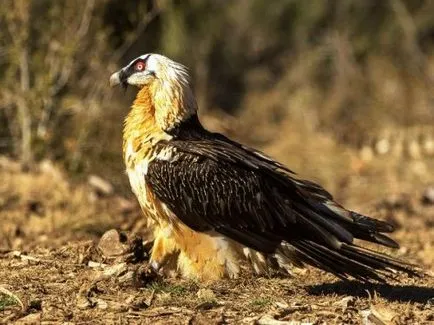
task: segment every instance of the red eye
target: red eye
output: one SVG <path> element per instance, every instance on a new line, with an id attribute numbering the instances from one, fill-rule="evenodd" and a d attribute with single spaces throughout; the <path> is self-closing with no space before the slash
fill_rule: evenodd
<path id="1" fill-rule="evenodd" d="M 135 66 L 135 70 L 138 71 L 143 71 L 145 68 L 145 63 L 140 61 L 136 63 Z"/>

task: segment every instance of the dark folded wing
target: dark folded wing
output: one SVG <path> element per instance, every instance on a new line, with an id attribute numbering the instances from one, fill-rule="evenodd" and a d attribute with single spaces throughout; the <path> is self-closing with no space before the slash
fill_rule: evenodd
<path id="1" fill-rule="evenodd" d="M 180 220 L 193 229 L 200 231 L 215 230 L 228 235 L 248 246 L 265 251 L 273 250 L 282 240 L 290 241 L 299 238 L 316 240 L 331 247 L 337 248 L 341 242 L 351 243 L 354 236 L 391 246 L 398 246 L 393 241 L 378 232 L 389 232 L 393 229 L 387 224 L 367 217 L 362 218 L 340 207 L 333 202 L 330 194 L 317 184 L 293 178 L 291 174 L 270 159 L 260 154 L 221 140 L 207 140 L 185 141 L 177 140 L 160 144 L 160 149 L 173 148 L 175 152 L 170 160 L 157 159 L 150 163 L 147 176 L 147 181 L 158 198 L 168 206 Z"/>

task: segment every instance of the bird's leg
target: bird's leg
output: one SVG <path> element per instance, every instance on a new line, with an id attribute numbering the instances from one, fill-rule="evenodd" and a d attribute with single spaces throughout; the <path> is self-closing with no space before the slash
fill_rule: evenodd
<path id="1" fill-rule="evenodd" d="M 176 243 L 170 235 L 171 230 L 166 227 L 162 228 L 158 227 L 154 232 L 155 239 L 153 246 L 149 263 L 152 268 L 157 272 L 166 264 L 171 256 L 176 253 L 177 249 Z"/>

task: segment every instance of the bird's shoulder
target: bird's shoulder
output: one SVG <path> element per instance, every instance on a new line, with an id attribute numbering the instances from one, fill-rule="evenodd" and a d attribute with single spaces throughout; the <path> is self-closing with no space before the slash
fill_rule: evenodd
<path id="1" fill-rule="evenodd" d="M 202 126 L 196 114 L 189 119 L 170 132 L 171 140 L 165 141 L 161 141 L 156 145 L 157 152 L 172 152 L 172 161 L 187 160 L 193 162 L 204 162 L 211 163 L 210 161 L 222 164 L 238 165 L 241 168 L 274 171 L 281 173 L 296 174 L 284 165 L 276 161 L 262 152 L 232 140 L 222 134 L 208 131 Z M 163 158 L 167 156 L 163 154 L 159 154 Z"/>
<path id="2" fill-rule="evenodd" d="M 172 139 L 167 141 L 160 141 L 157 146 L 158 157 L 149 164 L 150 172 L 161 175 L 166 174 L 173 174 L 171 180 L 176 183 L 181 173 L 187 177 L 205 178 L 211 175 L 217 175 L 223 179 L 230 177 L 239 179 L 239 181 L 260 183 L 264 187 L 279 188 L 279 192 L 291 193 L 298 196 L 322 201 L 333 200 L 332 195 L 321 186 L 313 182 L 298 178 L 294 172 L 284 165 L 261 152 L 232 140 L 221 134 L 208 131 L 202 126 L 197 116 L 193 116 L 171 132 Z M 164 182 L 169 182 L 168 178 Z"/>

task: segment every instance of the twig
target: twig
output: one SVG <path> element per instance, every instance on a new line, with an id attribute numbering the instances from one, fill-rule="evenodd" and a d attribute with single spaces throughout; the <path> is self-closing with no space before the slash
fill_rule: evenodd
<path id="1" fill-rule="evenodd" d="M 144 302 L 146 303 L 148 307 L 150 307 L 154 299 L 155 295 L 155 290 L 156 289 L 152 290 L 150 297 Z"/>
<path id="2" fill-rule="evenodd" d="M 95 5 L 95 0 L 88 0 L 83 11 L 83 15 L 82 15 L 79 27 L 76 34 L 76 39 L 79 40 L 87 34 L 92 17 L 92 12 Z"/>

